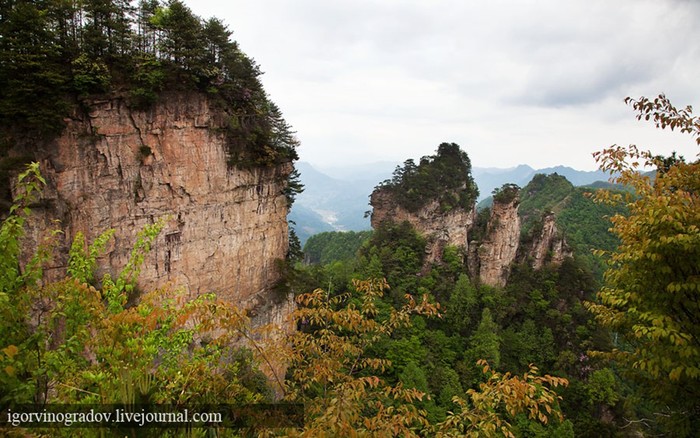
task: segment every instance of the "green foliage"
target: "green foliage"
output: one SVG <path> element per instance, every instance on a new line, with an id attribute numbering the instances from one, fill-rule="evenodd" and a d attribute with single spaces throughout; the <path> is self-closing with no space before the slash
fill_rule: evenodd
<path id="1" fill-rule="evenodd" d="M 551 416 L 561 421 L 562 417 L 558 409 L 559 397 L 549 388 L 568 384 L 567 380 L 547 375 L 539 377 L 537 368 L 533 366 L 520 378 L 509 373 L 502 374 L 492 371 L 486 361 L 479 361 L 479 365 L 483 367 L 483 371 L 488 377 L 487 381 L 479 385 L 479 390 L 470 389 L 468 393 L 469 401 L 455 397 L 454 402 L 460 407 L 459 411 L 450 414 L 447 419 L 436 427 L 436 436 L 441 437 L 466 436 L 470 437 L 489 436 L 498 436 L 515 437 L 513 432 L 514 428 L 506 418 L 515 418 L 520 414 L 525 414 L 530 419 L 547 425 Z M 499 416 L 499 411 L 507 413 Z"/>
<path id="2" fill-rule="evenodd" d="M 162 63 L 153 54 L 145 53 L 140 55 L 136 55 L 134 59 L 134 71 L 131 77 L 132 87 L 130 91 L 130 95 L 133 105 L 137 108 L 146 108 L 152 105 L 156 102 L 159 95 L 165 86 L 167 75 Z"/>
<path id="3" fill-rule="evenodd" d="M 40 250 L 23 270 L 19 263 L 21 248 L 21 239 L 24 234 L 24 225 L 30 212 L 29 206 L 37 197 L 40 190 L 46 183 L 39 171 L 38 163 L 31 163 L 18 177 L 18 188 L 15 198 L 15 202 L 10 208 L 8 217 L 4 220 L 0 229 L 0 294 L 7 296 L 38 279 L 42 275 L 41 264 L 49 257 L 44 248 Z"/>
<path id="4" fill-rule="evenodd" d="M 638 380 L 640 392 L 660 410 L 667 411 L 655 417 L 670 419 L 664 426 L 668 432 L 676 436 L 685 436 L 698 427 L 697 419 L 682 414 L 697 409 L 700 396 L 700 263 L 700 162 L 688 163 L 677 159 L 667 160 L 647 152 L 639 152 L 635 145 L 625 148 L 614 146 L 596 155 L 602 169 L 616 173 L 615 181 L 632 189 L 635 194 L 599 192 L 597 199 L 604 202 L 623 203 L 629 213 L 614 215 L 612 232 L 621 240 L 618 248 L 609 254 L 605 285 L 598 294 L 598 302 L 588 303 L 588 307 L 602 324 L 618 333 L 625 341 L 617 344 L 618 348 L 602 356 L 614 361 Z M 638 118 L 653 119 L 658 126 L 676 128 L 700 139 L 700 123 L 689 108 L 678 110 L 662 95 L 655 99 L 626 100 L 638 111 Z M 658 170 L 654 179 L 639 172 L 640 165 L 644 167 L 655 166 Z M 673 423 L 678 418 L 685 418 L 680 424 Z"/>
<path id="5" fill-rule="evenodd" d="M 404 293 L 417 290 L 418 283 L 416 275 L 421 271 L 425 254 L 426 240 L 418 234 L 408 222 L 397 224 L 390 222 L 384 222 L 372 234 L 368 244 L 360 249 L 360 255 L 367 260 L 376 260 L 377 268 L 394 286 L 391 295 L 394 299 L 400 300 Z"/>
<path id="6" fill-rule="evenodd" d="M 278 107 L 270 100 L 259 81 L 260 69 L 230 38 L 232 34 L 218 19 L 201 20 L 181 0 L 170 0 L 164 4 L 155 0 L 141 1 L 137 8 L 129 0 L 86 0 L 81 2 L 52 1 L 32 2 L 4 2 L 0 7 L 0 129 L 2 143 L 17 148 L 24 147 L 31 154 L 45 142 L 60 134 L 64 127 L 64 121 L 75 109 L 84 110 L 88 98 L 92 99 L 97 95 L 128 94 L 131 107 L 143 110 L 154 104 L 165 90 L 204 93 L 231 118 L 231 124 L 223 127 L 227 136 L 231 164 L 244 167 L 277 165 L 298 159 L 296 148 L 299 143 Z M 301 187 L 291 177 L 286 193 L 290 202 Z"/>
<path id="7" fill-rule="evenodd" d="M 87 249 L 84 236 L 81 232 L 77 232 L 69 253 L 69 259 L 67 271 L 68 275 L 81 283 L 90 284 L 93 280 L 93 274 L 96 267 L 97 258 L 102 252 L 108 242 L 114 234 L 114 230 L 108 230 L 97 237 L 93 243 Z"/>
<path id="8" fill-rule="evenodd" d="M 519 208 L 519 215 L 522 221 L 521 238 L 525 243 L 529 242 L 541 233 L 545 218 L 554 212 L 559 234 L 565 237 L 567 243 L 579 259 L 592 269 L 597 278 L 601 278 L 604 269 L 602 257 L 594 255 L 595 250 L 611 251 L 620 241 L 609 230 L 610 225 L 609 218 L 624 211 L 623 207 L 593 202 L 591 189 L 574 187 L 565 177 L 555 173 L 550 175 L 536 174 L 532 180 L 521 192 L 521 200 Z"/>
<path id="9" fill-rule="evenodd" d="M 24 233 L 23 226 L 30 212 L 28 207 L 43 183 L 34 162 L 19 178 L 17 201 L 0 227 L 0 362 L 0 410 L 26 403 L 93 404 L 122 404 L 145 403 L 181 405 L 216 403 L 246 403 L 268 400 L 272 393 L 262 384 L 266 379 L 257 369 L 257 359 L 234 345 L 242 338 L 253 338 L 247 318 L 235 308 L 210 294 L 191 300 L 184 291 L 165 289 L 144 293 L 137 304 L 126 308 L 124 297 L 133 290 L 141 265 L 162 225 L 158 223 L 145 228 L 140 234 L 129 261 L 115 283 L 105 277 L 99 290 L 92 286 L 95 263 L 114 232 L 103 233 L 87 248 L 83 235 L 77 235 L 71 248 L 67 277 L 57 282 L 40 282 L 42 263 L 51 255 L 52 247 L 43 245 L 34 257 L 20 270 L 21 248 L 19 243 Z"/>
<path id="10" fill-rule="evenodd" d="M 105 93 L 109 88 L 111 77 L 107 67 L 103 62 L 89 59 L 86 54 L 82 54 L 72 62 L 73 80 L 73 87 L 80 96 L 85 96 L 97 93 Z"/>
<path id="11" fill-rule="evenodd" d="M 609 219 L 616 215 L 624 212 L 624 207 L 595 202 L 592 193 L 584 188 L 575 188 L 570 194 L 563 209 L 556 216 L 557 225 L 561 228 L 562 233 L 566 236 L 567 241 L 579 258 L 583 259 L 599 278 L 602 278 L 602 273 L 604 269 L 604 264 L 602 258 L 595 255 L 595 250 L 611 251 L 615 249 L 619 243 L 619 239 L 609 231 L 610 225 Z"/>
<path id="12" fill-rule="evenodd" d="M 40 137 L 49 137 L 61 132 L 64 126 L 63 119 L 68 111 L 69 105 L 65 95 L 70 78 L 63 56 L 62 47 L 52 27 L 49 11 L 51 2 L 4 2 L 0 7 L 0 53 L 0 126 L 19 134 Z"/>
<path id="13" fill-rule="evenodd" d="M 380 184 L 377 189 L 389 191 L 396 202 L 408 211 L 415 212 L 430 202 L 437 201 L 442 211 L 449 211 L 455 208 L 460 208 L 471 210 L 478 195 L 478 189 L 471 174 L 471 163 L 467 154 L 456 143 L 443 143 L 438 146 L 437 155 L 422 157 L 418 165 L 412 160 L 407 160 L 402 167 L 397 167 L 392 178 Z"/>
<path id="14" fill-rule="evenodd" d="M 317 234 L 310 237 L 304 245 L 304 253 L 306 261 L 310 263 L 315 263 L 326 264 L 337 261 L 346 261 L 355 258 L 359 249 L 372 235 L 372 231 L 360 231 L 358 232 L 351 231 L 347 232 L 326 232 Z"/>
<path id="15" fill-rule="evenodd" d="M 603 368 L 592 373 L 589 379 L 588 390 L 591 402 L 596 403 L 600 403 L 613 406 L 619 398 L 617 381 L 614 372 L 609 368 Z"/>
<path id="16" fill-rule="evenodd" d="M 447 305 L 445 317 L 448 325 L 456 334 L 466 338 L 476 327 L 479 316 L 480 302 L 477 287 L 473 285 L 466 274 L 462 273 L 459 277 L 454 287 Z"/>
<path id="17" fill-rule="evenodd" d="M 500 348 L 501 339 L 497 332 L 499 326 L 494 322 L 489 308 L 484 308 L 479 325 L 469 341 L 470 348 L 467 356 L 478 359 L 483 359 L 497 367 L 500 365 Z M 535 363 L 535 361 L 531 361 L 528 363 Z"/>
<path id="18" fill-rule="evenodd" d="M 293 262 L 301 261 L 305 255 L 302 250 L 300 241 L 298 237 L 294 228 L 289 227 L 289 248 L 287 254 L 287 260 Z"/>
<path id="19" fill-rule="evenodd" d="M 113 313 L 118 313 L 124 311 L 124 306 L 135 291 L 136 282 L 146 255 L 150 252 L 151 246 L 163 227 L 165 222 L 161 219 L 159 222 L 145 226 L 137 235 L 137 239 L 130 255 L 129 261 L 114 282 L 108 273 L 102 278 L 103 293 L 107 301 L 109 310 Z"/>
<path id="20" fill-rule="evenodd" d="M 291 377 L 286 388 L 286 400 L 304 401 L 307 407 L 305 427 L 301 430 L 286 430 L 285 436 L 482 436 L 479 434 L 514 436 L 508 419 L 523 413 L 532 420 L 547 424 L 551 417 L 560 418 L 557 395 L 549 388 L 568 384 L 565 379 L 538 375 L 535 366 L 521 377 L 493 372 L 484 360 L 479 362 L 487 381 L 477 388 L 462 392 L 457 374 L 449 368 L 437 367 L 429 379 L 418 363 L 420 354 L 406 361 L 395 384 L 391 383 L 385 372 L 394 364 L 387 360 L 370 354 L 380 340 L 398 335 L 402 330 L 411 329 L 409 314 L 436 316 L 437 308 L 424 299 L 418 306 L 409 294 L 405 296 L 409 303 L 383 317 L 378 313 L 376 305 L 387 285 L 383 280 L 355 281 L 353 293 L 332 297 L 325 291 L 318 289 L 297 299 L 301 307 L 295 313 L 295 320 L 301 323 L 301 330 L 291 334 Z M 443 421 L 429 424 L 429 412 L 418 407 L 436 408 L 432 400 L 426 399 L 423 390 L 431 386 L 439 388 L 439 401 L 457 408 Z M 349 300 L 355 293 L 358 301 Z"/>
<path id="21" fill-rule="evenodd" d="M 494 203 L 507 204 L 511 203 L 519 195 L 520 189 L 518 185 L 510 183 L 505 183 L 501 188 L 497 188 L 492 191 L 492 198 Z"/>
<path id="22" fill-rule="evenodd" d="M 383 280 L 353 282 L 360 304 L 348 303 L 349 295 L 331 296 L 321 289 L 298 297 L 299 308 L 293 317 L 303 328 L 291 335 L 290 370 L 291 380 L 286 390 L 286 400 L 304 402 L 306 407 L 306 426 L 299 436 L 348 436 L 352 434 L 416 436 L 415 430 L 428 426 L 424 416 L 412 403 L 423 398 L 423 394 L 415 388 L 405 388 L 401 385 L 391 385 L 381 376 L 391 364 L 388 360 L 367 354 L 370 347 L 382 337 L 391 335 L 396 329 L 410 325 L 409 314 L 414 313 L 433 315 L 437 309 L 426 301 L 416 304 L 410 296 L 405 297 L 409 302 L 398 311 L 392 311 L 387 319 L 378 319 L 376 302 L 388 286 Z"/>
<path id="23" fill-rule="evenodd" d="M 287 178 L 287 183 L 283 191 L 283 193 L 287 199 L 287 203 L 288 209 L 291 209 L 293 203 L 297 195 L 303 192 L 304 186 L 301 182 L 301 176 L 298 170 L 295 168 L 289 175 Z"/>
<path id="24" fill-rule="evenodd" d="M 573 185 L 563 176 L 554 173 L 549 175 L 539 174 L 535 175 L 531 181 L 521 190 L 519 213 L 522 219 L 522 233 L 524 236 L 533 231 L 533 228 L 537 228 L 542 217 L 550 212 L 559 213 L 566 204 L 568 197 L 574 189 Z"/>

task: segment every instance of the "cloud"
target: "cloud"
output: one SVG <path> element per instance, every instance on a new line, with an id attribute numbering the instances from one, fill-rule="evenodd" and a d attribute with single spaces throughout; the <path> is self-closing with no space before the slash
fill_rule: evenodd
<path id="1" fill-rule="evenodd" d="M 296 130 L 302 143 L 302 159 L 327 165 L 378 160 L 402 161 L 432 153 L 441 141 L 454 141 L 466 148 L 476 166 L 508 166 L 524 163 L 540 166 L 564 164 L 579 168 L 594 168 L 590 153 L 622 139 L 660 139 L 635 121 L 631 110 L 622 104 L 623 97 L 666 93 L 678 105 L 697 103 L 700 97 L 697 81 L 700 59 L 700 2 L 676 0 L 617 0 L 534 1 L 371 0 L 275 0 L 239 1 L 187 0 L 197 15 L 221 17 L 231 27 L 242 48 L 262 65 L 264 85 Z"/>

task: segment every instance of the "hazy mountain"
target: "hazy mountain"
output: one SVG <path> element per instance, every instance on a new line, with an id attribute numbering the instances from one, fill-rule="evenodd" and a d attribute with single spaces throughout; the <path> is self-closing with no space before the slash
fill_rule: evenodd
<path id="1" fill-rule="evenodd" d="M 303 245 L 310 236 L 327 231 L 335 231 L 334 227 L 327 223 L 321 215 L 297 202 L 296 201 L 289 215 L 290 226 L 294 228 L 297 235 Z"/>
<path id="2" fill-rule="evenodd" d="M 380 162 L 367 164 L 329 167 L 314 166 L 307 162 L 300 162 L 296 164 L 306 189 L 297 198 L 288 218 L 296 223 L 295 230 L 303 244 L 309 236 L 325 231 L 358 231 L 370 229 L 370 219 L 364 217 L 365 212 L 371 209 L 369 205 L 369 197 L 376 185 L 391 176 L 398 163 Z M 506 183 L 514 183 L 522 187 L 528 184 L 536 173 L 555 173 L 564 176 L 575 186 L 589 185 L 599 181 L 607 181 L 608 175 L 600 171 L 580 171 L 563 165 L 536 170 L 526 164 L 511 168 L 473 168 L 472 173 L 480 192 L 479 201 L 483 201 L 490 196 L 492 191 Z"/>
<path id="3" fill-rule="evenodd" d="M 565 166 L 559 166 L 539 169 L 535 169 L 526 165 L 521 165 L 516 167 L 507 169 L 489 168 L 474 168 L 472 172 L 480 191 L 480 195 L 479 200 L 483 200 L 491 195 L 493 189 L 500 187 L 506 183 L 514 183 L 522 187 L 528 184 L 534 175 L 539 173 L 546 174 L 556 173 L 565 177 L 575 186 L 587 185 L 599 181 L 608 181 L 608 174 L 601 171 L 581 171 Z"/>
<path id="4" fill-rule="evenodd" d="M 295 229 L 303 244 L 309 236 L 324 231 L 358 231 L 370 229 L 369 218 L 364 217 L 365 212 L 370 210 L 369 196 L 378 183 L 390 177 L 396 165 L 395 163 L 378 163 L 340 168 L 328 168 L 321 171 L 306 162 L 300 162 L 295 165 L 300 173 L 302 182 L 305 187 L 304 192 L 298 195 L 289 216 L 296 224 Z"/>

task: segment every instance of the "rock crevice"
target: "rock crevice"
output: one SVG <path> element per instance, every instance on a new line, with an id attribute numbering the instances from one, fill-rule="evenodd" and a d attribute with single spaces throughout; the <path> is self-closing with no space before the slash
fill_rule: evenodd
<path id="1" fill-rule="evenodd" d="M 76 233 L 82 232 L 90 242 L 106 229 L 115 228 L 115 241 L 100 260 L 98 276 L 109 271 L 113 276 L 126 264 L 137 233 L 146 225 L 162 219 L 166 223 L 141 271 L 138 286 L 141 290 L 150 290 L 169 284 L 187 289 L 192 295 L 213 292 L 235 304 L 270 302 L 271 290 L 278 278 L 275 261 L 285 258 L 288 249 L 287 202 L 283 193 L 292 164 L 245 169 L 233 168 L 227 165 L 227 140 L 222 129 L 225 114 L 212 106 L 205 96 L 192 93 L 168 96 L 148 110 L 133 110 L 120 98 L 87 102 L 87 117 L 72 116 L 61 136 L 44 147 L 38 157 L 48 186 L 43 195 L 50 207 L 34 212 L 29 241 L 37 242 L 42 230 L 48 229 L 52 220 L 59 219 L 65 232 L 63 246 L 57 253 L 64 254 Z M 46 272 L 48 277 L 58 278 L 65 270 L 67 259 L 58 257 Z"/>

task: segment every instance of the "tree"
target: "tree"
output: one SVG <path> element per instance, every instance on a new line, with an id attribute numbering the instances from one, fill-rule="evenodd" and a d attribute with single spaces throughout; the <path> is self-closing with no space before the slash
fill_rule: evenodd
<path id="1" fill-rule="evenodd" d="M 569 384 L 566 379 L 549 376 L 539 376 L 537 367 L 530 365 L 529 370 L 520 377 L 509 373 L 501 374 L 492 370 L 486 361 L 480 360 L 478 365 L 483 367 L 483 372 L 487 377 L 487 381 L 479 385 L 479 390 L 471 389 L 467 391 L 469 401 L 456 396 L 452 401 L 459 406 L 460 410 L 450 414 L 445 421 L 437 425 L 435 437 L 487 437 L 502 436 L 514 438 L 513 427 L 506 418 L 514 418 L 520 414 L 525 414 L 530 419 L 547 425 L 550 415 L 561 421 L 562 417 L 559 411 L 559 397 L 547 386 L 554 387 Z"/>
<path id="2" fill-rule="evenodd" d="M 415 212 L 429 203 L 437 200 L 442 210 L 446 212 L 458 207 L 470 210 L 478 196 L 479 192 L 471 174 L 471 162 L 466 152 L 462 151 L 459 145 L 452 143 L 441 143 L 435 155 L 422 157 L 418 166 L 411 160 L 406 160 L 403 167 L 397 166 L 391 179 L 382 182 L 375 190 L 386 190 L 390 192 L 398 204 L 411 212 Z"/>
<path id="3" fill-rule="evenodd" d="M 50 136 L 60 132 L 64 125 L 63 119 L 70 105 L 65 97 L 67 78 L 67 64 L 62 58 L 62 51 L 55 33 L 53 32 L 46 12 L 38 2 L 6 2 L 0 8 L 0 91 L 0 124 L 10 129 L 15 128 L 24 135 L 41 136 Z"/>
<path id="4" fill-rule="evenodd" d="M 332 297 L 325 291 L 318 289 L 311 293 L 300 295 L 297 299 L 300 307 L 293 315 L 301 329 L 289 335 L 290 379 L 285 387 L 287 401 L 304 402 L 307 407 L 304 431 L 290 432 L 291 436 L 349 436 L 366 434 L 370 436 L 416 436 L 414 431 L 427 426 L 424 414 L 413 405 L 425 395 L 417 389 L 388 384 L 382 375 L 391 365 L 390 361 L 370 355 L 368 350 L 383 336 L 390 336 L 396 329 L 410 325 L 410 314 L 415 313 L 430 315 L 437 313 L 437 308 L 424 300 L 418 304 L 407 294 L 408 303 L 401 309 L 393 312 L 387 320 L 378 319 L 376 301 L 388 287 L 386 280 L 355 281 L 354 285 L 360 303 L 356 306 L 348 294 Z"/>
<path id="5" fill-rule="evenodd" d="M 476 287 L 471 282 L 467 274 L 461 273 L 455 284 L 446 309 L 445 319 L 452 332 L 466 338 L 470 335 L 477 323 L 479 306 L 479 295 Z"/>
<path id="6" fill-rule="evenodd" d="M 497 333 L 499 328 L 492 318 L 491 312 L 489 308 L 484 308 L 482 312 L 481 320 L 477 329 L 470 339 L 471 346 L 470 351 L 474 357 L 487 360 L 497 368 L 500 363 L 500 345 L 501 339 Z"/>
<path id="7" fill-rule="evenodd" d="M 161 10 L 161 13 L 156 15 L 159 25 L 163 32 L 161 51 L 173 62 L 191 75 L 201 74 L 204 67 L 203 62 L 206 52 L 205 43 L 202 38 L 202 25 L 200 19 L 186 6 L 180 0 L 171 0 L 166 9 Z"/>
<path id="8" fill-rule="evenodd" d="M 129 53 L 131 46 L 132 34 L 129 15 L 134 11 L 128 0 L 84 0 L 83 7 L 87 21 L 83 31 L 83 49 L 90 59 L 96 60 L 102 59 L 116 60 Z"/>
<path id="9" fill-rule="evenodd" d="M 639 150 L 633 145 L 625 148 L 616 145 L 595 155 L 602 169 L 614 174 L 613 180 L 632 189 L 633 193 L 615 194 L 603 191 L 598 193 L 597 199 L 604 202 L 624 203 L 629 212 L 628 216 L 619 214 L 612 218 L 612 230 L 621 242 L 615 251 L 608 254 L 608 269 L 605 275 L 605 285 L 598 294 L 598 302 L 586 305 L 602 324 L 622 336 L 623 342 L 618 342 L 616 350 L 602 355 L 617 362 L 638 379 L 645 396 L 664 408 L 657 417 L 681 422 L 671 427 L 674 436 L 683 436 L 700 427 L 697 416 L 689 414 L 700 409 L 700 161 L 686 163 L 681 157 L 670 160 Z M 653 120 L 657 127 L 676 129 L 689 134 L 700 144 L 700 118 L 692 116 L 692 107 L 677 110 L 663 94 L 652 100 L 643 97 L 638 100 L 625 99 L 638 112 L 637 119 Z M 640 172 L 645 167 L 656 167 L 653 177 Z"/>

